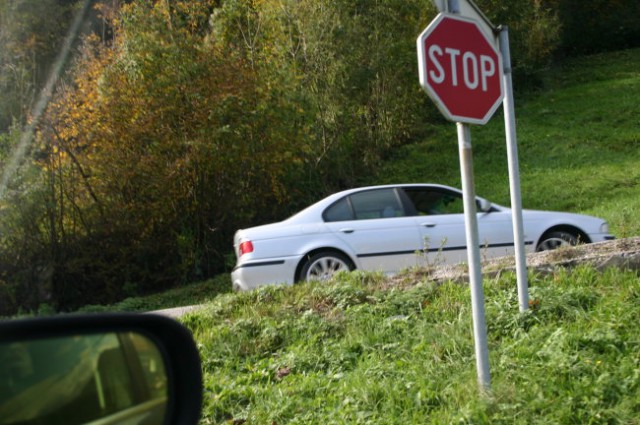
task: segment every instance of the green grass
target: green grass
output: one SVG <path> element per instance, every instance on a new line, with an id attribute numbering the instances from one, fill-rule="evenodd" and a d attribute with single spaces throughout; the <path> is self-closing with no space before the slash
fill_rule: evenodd
<path id="1" fill-rule="evenodd" d="M 334 282 L 286 287 L 270 287 L 247 293 L 220 296 L 203 311 L 185 316 L 182 321 L 192 329 L 202 354 L 205 398 L 202 424 L 425 424 L 456 423 L 483 424 L 604 423 L 635 424 L 640 416 L 640 340 L 637 335 L 637 324 L 640 317 L 640 280 L 637 273 L 612 270 L 601 273 L 591 268 L 581 268 L 569 273 L 560 271 L 549 278 L 530 276 L 532 308 L 526 314 L 519 314 L 515 278 L 511 275 L 484 281 L 492 384 L 489 394 L 480 393 L 475 366 L 469 287 L 452 283 L 437 285 L 409 272 L 391 282 L 383 276 L 360 273 L 339 276 Z"/>

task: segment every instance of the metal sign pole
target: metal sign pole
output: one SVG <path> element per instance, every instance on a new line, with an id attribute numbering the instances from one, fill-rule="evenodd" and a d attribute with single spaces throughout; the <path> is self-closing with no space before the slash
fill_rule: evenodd
<path id="1" fill-rule="evenodd" d="M 457 127 L 462 184 L 468 260 L 471 295 L 476 362 L 479 383 L 482 389 L 486 390 L 490 389 L 490 377 L 486 326 L 479 246 L 479 239 L 477 217 L 477 210 L 474 184 L 471 139 L 471 135 L 469 125 L 458 122 Z"/>
<path id="2" fill-rule="evenodd" d="M 462 186 L 466 235 L 466 239 L 471 295 L 476 364 L 478 378 L 478 382 L 482 390 L 490 390 L 490 376 L 483 288 L 482 283 L 479 236 L 477 218 L 477 211 L 473 170 L 471 135 L 469 124 L 457 122 L 457 129 Z M 449 12 L 455 14 L 460 14 L 460 6 L 458 0 L 448 0 L 447 4 Z"/>
<path id="3" fill-rule="evenodd" d="M 520 313 L 528 310 L 528 286 L 525 249 L 524 244 L 524 230 L 523 225 L 519 170 L 515 121 L 515 113 L 512 80 L 512 74 L 508 30 L 507 26 L 503 26 L 500 31 L 499 38 L 499 43 L 502 55 L 504 71 L 503 80 L 505 95 L 503 103 L 508 159 L 508 166 L 510 178 L 510 191 L 515 252 L 516 270 Z"/>

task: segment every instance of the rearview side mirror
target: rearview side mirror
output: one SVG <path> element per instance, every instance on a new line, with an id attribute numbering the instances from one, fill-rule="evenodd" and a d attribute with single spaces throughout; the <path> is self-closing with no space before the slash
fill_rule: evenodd
<path id="1" fill-rule="evenodd" d="M 478 212 L 488 212 L 491 210 L 492 204 L 491 202 L 483 198 L 477 198 L 476 201 Z"/>
<path id="2" fill-rule="evenodd" d="M 98 315 L 73 315 L 0 322 L 0 424 L 146 424 L 198 424 L 202 399 L 202 381 L 199 354 L 189 331 L 174 319 L 150 314 L 102 314 Z"/>

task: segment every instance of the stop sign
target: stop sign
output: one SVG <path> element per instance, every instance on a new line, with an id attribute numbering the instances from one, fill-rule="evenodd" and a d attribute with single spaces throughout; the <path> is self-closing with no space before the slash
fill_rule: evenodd
<path id="1" fill-rule="evenodd" d="M 417 42 L 420 83 L 447 119 L 458 122 L 477 124 L 486 124 L 502 101 L 503 97 L 502 80 L 502 61 L 493 41 L 483 32 L 475 21 L 455 15 L 440 13 L 418 37 Z"/>

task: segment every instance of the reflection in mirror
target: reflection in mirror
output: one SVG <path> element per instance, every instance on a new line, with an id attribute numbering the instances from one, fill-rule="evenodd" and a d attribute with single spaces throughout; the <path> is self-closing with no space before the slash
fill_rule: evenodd
<path id="1" fill-rule="evenodd" d="M 167 377 L 162 356 L 155 344 L 148 338 L 138 333 L 127 332 L 84 335 L 0 343 L 0 424 L 144 424 L 162 424 L 167 400 Z"/>

